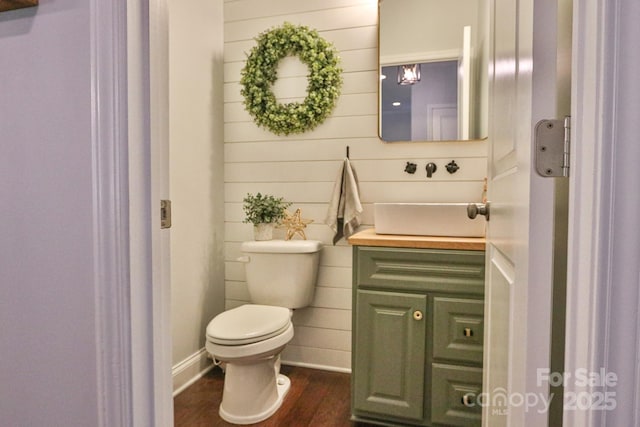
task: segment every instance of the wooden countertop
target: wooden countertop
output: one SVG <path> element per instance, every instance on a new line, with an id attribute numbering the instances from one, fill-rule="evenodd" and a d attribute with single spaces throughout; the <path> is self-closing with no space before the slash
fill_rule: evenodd
<path id="1" fill-rule="evenodd" d="M 453 237 L 426 236 L 390 235 L 380 234 L 376 234 L 374 228 L 370 228 L 358 232 L 348 238 L 348 243 L 352 245 L 363 246 L 380 246 L 391 247 L 414 248 L 439 249 L 470 250 L 485 250 L 486 241 L 484 237 L 475 238 Z"/>

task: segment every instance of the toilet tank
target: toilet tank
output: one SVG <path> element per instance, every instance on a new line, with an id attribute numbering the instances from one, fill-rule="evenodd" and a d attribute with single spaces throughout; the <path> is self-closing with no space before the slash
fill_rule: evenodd
<path id="1" fill-rule="evenodd" d="M 291 309 L 305 307 L 309 305 L 313 299 L 319 264 L 319 259 L 322 243 L 314 240 L 271 240 L 269 241 L 250 241 L 241 243 L 241 251 L 246 255 L 240 259 L 245 263 L 246 277 L 248 288 L 252 303 L 285 307 Z"/>

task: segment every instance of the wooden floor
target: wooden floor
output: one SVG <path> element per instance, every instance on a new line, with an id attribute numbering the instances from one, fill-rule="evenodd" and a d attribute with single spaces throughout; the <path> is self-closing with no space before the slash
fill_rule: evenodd
<path id="1" fill-rule="evenodd" d="M 291 387 L 280 409 L 272 417 L 254 426 L 300 427 L 309 426 L 317 427 L 366 426 L 367 424 L 350 422 L 350 374 L 324 371 L 283 365 L 281 371 L 291 379 Z M 174 398 L 174 419 L 175 427 L 196 427 L 233 426 L 220 418 L 218 410 L 222 395 L 224 376 L 220 369 L 216 368 Z"/>

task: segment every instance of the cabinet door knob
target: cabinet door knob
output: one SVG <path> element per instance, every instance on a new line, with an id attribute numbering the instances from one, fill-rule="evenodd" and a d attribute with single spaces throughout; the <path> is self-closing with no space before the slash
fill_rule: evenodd
<path id="1" fill-rule="evenodd" d="M 473 400 L 474 394 L 472 393 L 466 393 L 466 394 L 462 396 L 461 402 L 464 406 L 469 407 L 473 407 L 474 405 Z"/>
<path id="2" fill-rule="evenodd" d="M 421 311 L 417 310 L 413 312 L 413 318 L 416 320 L 421 320 L 423 317 L 423 313 Z"/>
<path id="3" fill-rule="evenodd" d="M 467 337 L 472 337 L 473 335 L 473 330 L 470 328 L 464 328 L 464 336 Z"/>

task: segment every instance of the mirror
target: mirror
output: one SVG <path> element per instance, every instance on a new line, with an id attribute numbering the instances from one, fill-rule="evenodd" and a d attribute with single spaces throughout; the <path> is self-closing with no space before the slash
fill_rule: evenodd
<path id="1" fill-rule="evenodd" d="M 488 89 L 489 9 L 488 0 L 379 0 L 379 136 L 384 142 L 405 141 L 441 141 L 482 139 L 487 136 L 488 110 Z"/>

